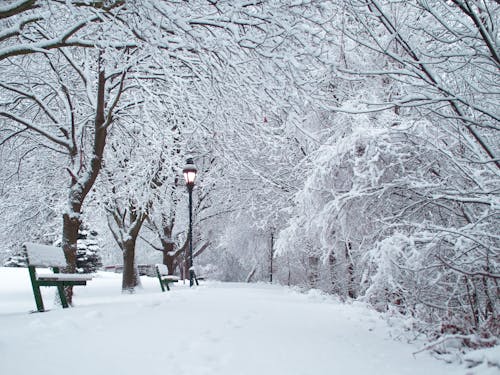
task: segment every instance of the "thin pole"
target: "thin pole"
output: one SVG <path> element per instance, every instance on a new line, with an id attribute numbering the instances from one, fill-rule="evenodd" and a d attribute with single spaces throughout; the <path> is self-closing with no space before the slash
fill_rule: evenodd
<path id="1" fill-rule="evenodd" d="M 273 249 L 274 245 L 274 233 L 275 232 L 271 231 L 271 239 L 270 258 L 270 283 L 274 282 L 273 281 L 273 261 L 274 253 Z"/>
<path id="2" fill-rule="evenodd" d="M 188 232 L 189 238 L 189 271 L 190 283 L 190 287 L 192 287 L 194 283 L 194 279 L 193 258 L 192 233 L 192 193 L 193 187 L 192 185 L 188 185 L 189 199 L 189 234 Z"/>

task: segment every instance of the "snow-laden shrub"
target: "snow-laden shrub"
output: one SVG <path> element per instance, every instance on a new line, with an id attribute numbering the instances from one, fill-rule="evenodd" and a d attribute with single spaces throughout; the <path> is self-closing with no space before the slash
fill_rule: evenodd
<path id="1" fill-rule="evenodd" d="M 317 153 L 315 167 L 308 176 L 304 187 L 296 196 L 295 214 L 281 235 L 278 244 L 282 252 L 293 250 L 321 258 L 319 287 L 347 297 L 361 296 L 381 310 L 395 309 L 422 323 L 420 328 L 436 335 L 477 333 L 483 336 L 499 335 L 498 314 L 498 276 L 500 269 L 500 242 L 498 238 L 500 223 L 498 208 L 498 178 L 489 166 L 478 166 L 465 158 L 457 159 L 457 153 L 463 152 L 459 141 L 451 139 L 448 134 L 419 119 L 413 127 L 373 128 L 361 124 L 350 133 L 321 147 Z"/>

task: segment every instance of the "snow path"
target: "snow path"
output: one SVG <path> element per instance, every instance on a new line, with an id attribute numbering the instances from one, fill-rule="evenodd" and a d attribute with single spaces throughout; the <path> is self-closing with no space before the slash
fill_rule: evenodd
<path id="1" fill-rule="evenodd" d="M 35 374 L 39 375 L 69 373 L 73 375 L 107 374 L 219 375 L 273 374 L 278 375 L 350 374 L 355 375 L 432 375 L 465 374 L 464 370 L 456 365 L 447 365 L 430 357 L 427 353 L 411 356 L 418 347 L 390 339 L 386 325 L 376 314 L 360 304 L 344 305 L 317 293 L 300 294 L 283 287 L 259 284 L 206 283 L 197 288 L 190 289 L 182 285 L 175 285 L 172 292 L 161 293 L 158 281 L 152 278 L 143 278 L 143 290 L 133 295 L 121 295 L 120 290 L 120 275 L 101 273 L 85 287 L 76 288 L 76 307 L 64 310 L 54 306 L 50 312 L 29 314 L 35 308 L 26 269 L 0 269 L 0 374 Z M 44 288 L 46 306 L 52 304 L 54 288 Z"/>

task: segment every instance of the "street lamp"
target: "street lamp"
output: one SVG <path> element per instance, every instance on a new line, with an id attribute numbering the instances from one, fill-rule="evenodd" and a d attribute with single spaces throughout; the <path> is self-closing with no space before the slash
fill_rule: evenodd
<path id="1" fill-rule="evenodd" d="M 189 230 L 188 234 L 189 244 L 189 265 L 190 287 L 194 286 L 193 285 L 195 281 L 198 286 L 198 281 L 195 274 L 193 266 L 193 257 L 192 234 L 192 193 L 197 172 L 197 169 L 194 163 L 192 158 L 188 158 L 185 166 L 183 169 L 183 173 L 188 191 L 189 195 Z"/>

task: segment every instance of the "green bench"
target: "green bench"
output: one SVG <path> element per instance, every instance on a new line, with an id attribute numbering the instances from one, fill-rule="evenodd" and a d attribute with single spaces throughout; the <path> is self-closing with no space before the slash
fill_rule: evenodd
<path id="1" fill-rule="evenodd" d="M 162 292 L 165 292 L 165 286 L 168 291 L 170 291 L 170 284 L 175 283 L 179 281 L 179 277 L 172 275 L 168 275 L 168 270 L 165 264 L 156 264 L 155 267 L 158 279 L 159 279 L 160 285 Z"/>
<path id="2" fill-rule="evenodd" d="M 92 276 L 85 274 L 72 274 L 60 273 L 60 268 L 66 267 L 66 261 L 62 247 L 58 247 L 43 245 L 32 243 L 26 243 L 23 245 L 26 251 L 28 263 L 28 268 L 36 305 L 39 312 L 45 312 L 40 286 L 48 287 L 53 286 L 57 287 L 61 303 L 63 308 L 69 307 L 64 291 L 64 286 L 86 285 L 86 282 L 92 279 Z M 51 268 L 53 273 L 37 273 L 37 268 Z"/>

